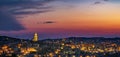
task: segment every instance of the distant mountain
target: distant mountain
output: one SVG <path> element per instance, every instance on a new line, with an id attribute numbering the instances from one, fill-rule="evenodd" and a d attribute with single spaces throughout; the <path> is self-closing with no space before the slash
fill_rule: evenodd
<path id="1" fill-rule="evenodd" d="M 11 37 L 5 36 L 0 36 L 0 41 L 4 41 L 13 40 L 19 40 L 21 39 Z"/>
<path id="2" fill-rule="evenodd" d="M 85 40 L 83 41 L 90 40 L 94 40 L 97 41 L 95 40 L 101 41 L 112 40 L 113 41 L 120 40 L 120 38 L 118 37 L 114 38 L 110 38 L 98 37 L 67 37 L 69 38 L 64 38 L 64 39 L 68 40 L 69 42 L 69 40 L 78 41 Z M 23 39 L 17 38 L 16 38 L 5 36 L 0 36 L 0 45 L 11 43 L 17 43 L 26 41 L 31 42 L 33 41 L 30 40 Z M 57 39 L 46 39 L 38 41 L 38 43 L 44 42 L 47 41 L 53 41 L 60 40 L 60 42 L 63 38 L 60 38 L 62 39 L 59 38 Z"/>
<path id="3" fill-rule="evenodd" d="M 27 41 L 24 39 L 15 38 L 11 37 L 5 36 L 0 36 L 0 45 L 2 45 L 10 43 L 14 43 L 23 41 Z"/>
<path id="4" fill-rule="evenodd" d="M 79 40 L 77 39 L 89 40 L 87 39 L 96 40 L 120 40 L 120 37 L 109 38 L 101 37 L 70 37 L 65 39 L 74 39 Z"/>

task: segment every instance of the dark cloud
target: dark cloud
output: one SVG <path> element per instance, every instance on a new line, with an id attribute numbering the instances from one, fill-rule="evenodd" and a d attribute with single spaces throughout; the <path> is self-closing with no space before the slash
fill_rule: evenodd
<path id="1" fill-rule="evenodd" d="M 22 11 L 16 12 L 12 12 L 12 14 L 19 15 L 23 15 L 30 14 L 43 13 L 51 11 L 49 10 L 44 10 L 42 11 Z"/>
<path id="2" fill-rule="evenodd" d="M 110 1 L 108 0 L 103 0 L 101 1 L 97 1 L 93 3 L 96 4 L 102 4 L 104 2 Z"/>
<path id="3" fill-rule="evenodd" d="M 16 17 L 13 16 L 16 15 L 18 16 L 19 15 L 34 14 L 38 13 L 42 13 L 50 11 L 49 9 L 52 7 L 48 6 L 44 6 L 49 2 L 54 0 L 0 0 L 0 31 L 15 31 L 24 30 L 25 28 L 18 22 Z M 30 12 L 30 9 L 34 9 L 32 10 Z"/>
<path id="4" fill-rule="evenodd" d="M 110 1 L 108 0 L 103 0 L 106 1 Z"/>
<path id="5" fill-rule="evenodd" d="M 20 25 L 16 19 L 8 14 L 5 13 L 4 15 L 4 12 L 0 12 L 0 30 L 3 31 L 15 31 L 24 30 L 25 29 L 21 24 Z"/>
<path id="6" fill-rule="evenodd" d="M 51 21 L 46 21 L 42 23 L 45 24 L 50 24 L 55 23 L 57 22 Z"/>
<path id="7" fill-rule="evenodd" d="M 101 2 L 99 1 L 95 2 L 93 3 L 95 4 L 101 4 Z"/>
<path id="8" fill-rule="evenodd" d="M 1 7 L 1 11 L 2 9 L 8 11 L 9 13 L 18 13 L 19 14 L 19 13 L 22 14 L 23 13 L 24 14 L 24 13 L 28 13 L 29 14 L 29 13 L 31 14 L 31 13 L 37 13 L 38 12 L 38 13 L 43 13 L 46 12 L 46 11 L 43 10 L 42 12 L 40 9 L 47 9 L 48 10 L 49 8 L 52 8 L 48 6 L 45 6 L 46 3 L 50 2 L 50 1 L 53 1 L 53 0 L 0 0 L 0 7 Z M 29 9 L 34 9 L 35 10 L 29 11 Z M 26 12 L 24 11 L 22 12 L 22 10 L 26 10 Z M 30 13 L 30 12 L 32 12 Z M 28 11 L 27 10 L 28 10 Z M 39 10 L 39 11 L 38 11 Z M 29 11 L 29 12 L 28 11 Z"/>
<path id="9" fill-rule="evenodd" d="M 43 5 L 43 4 L 54 0 L 0 0 L 0 6 L 32 6 L 36 5 L 34 6 L 39 5 Z"/>

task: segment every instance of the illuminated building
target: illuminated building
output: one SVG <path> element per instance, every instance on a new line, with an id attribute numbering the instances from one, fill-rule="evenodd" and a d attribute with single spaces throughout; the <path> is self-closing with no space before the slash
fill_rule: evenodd
<path id="1" fill-rule="evenodd" d="M 38 41 L 38 35 L 39 34 L 35 33 L 33 39 L 31 40 L 35 42 Z"/>

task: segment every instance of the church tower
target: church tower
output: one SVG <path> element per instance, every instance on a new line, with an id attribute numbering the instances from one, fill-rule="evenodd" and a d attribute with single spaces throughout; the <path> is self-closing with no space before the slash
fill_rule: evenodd
<path id="1" fill-rule="evenodd" d="M 33 38 L 32 41 L 37 42 L 38 40 L 38 35 L 39 34 L 35 33 Z"/>

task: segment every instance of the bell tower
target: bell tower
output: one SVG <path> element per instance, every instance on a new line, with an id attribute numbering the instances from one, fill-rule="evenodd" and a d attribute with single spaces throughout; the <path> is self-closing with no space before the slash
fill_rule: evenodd
<path id="1" fill-rule="evenodd" d="M 39 34 L 35 33 L 33 38 L 32 41 L 37 42 L 38 40 L 38 35 Z"/>

